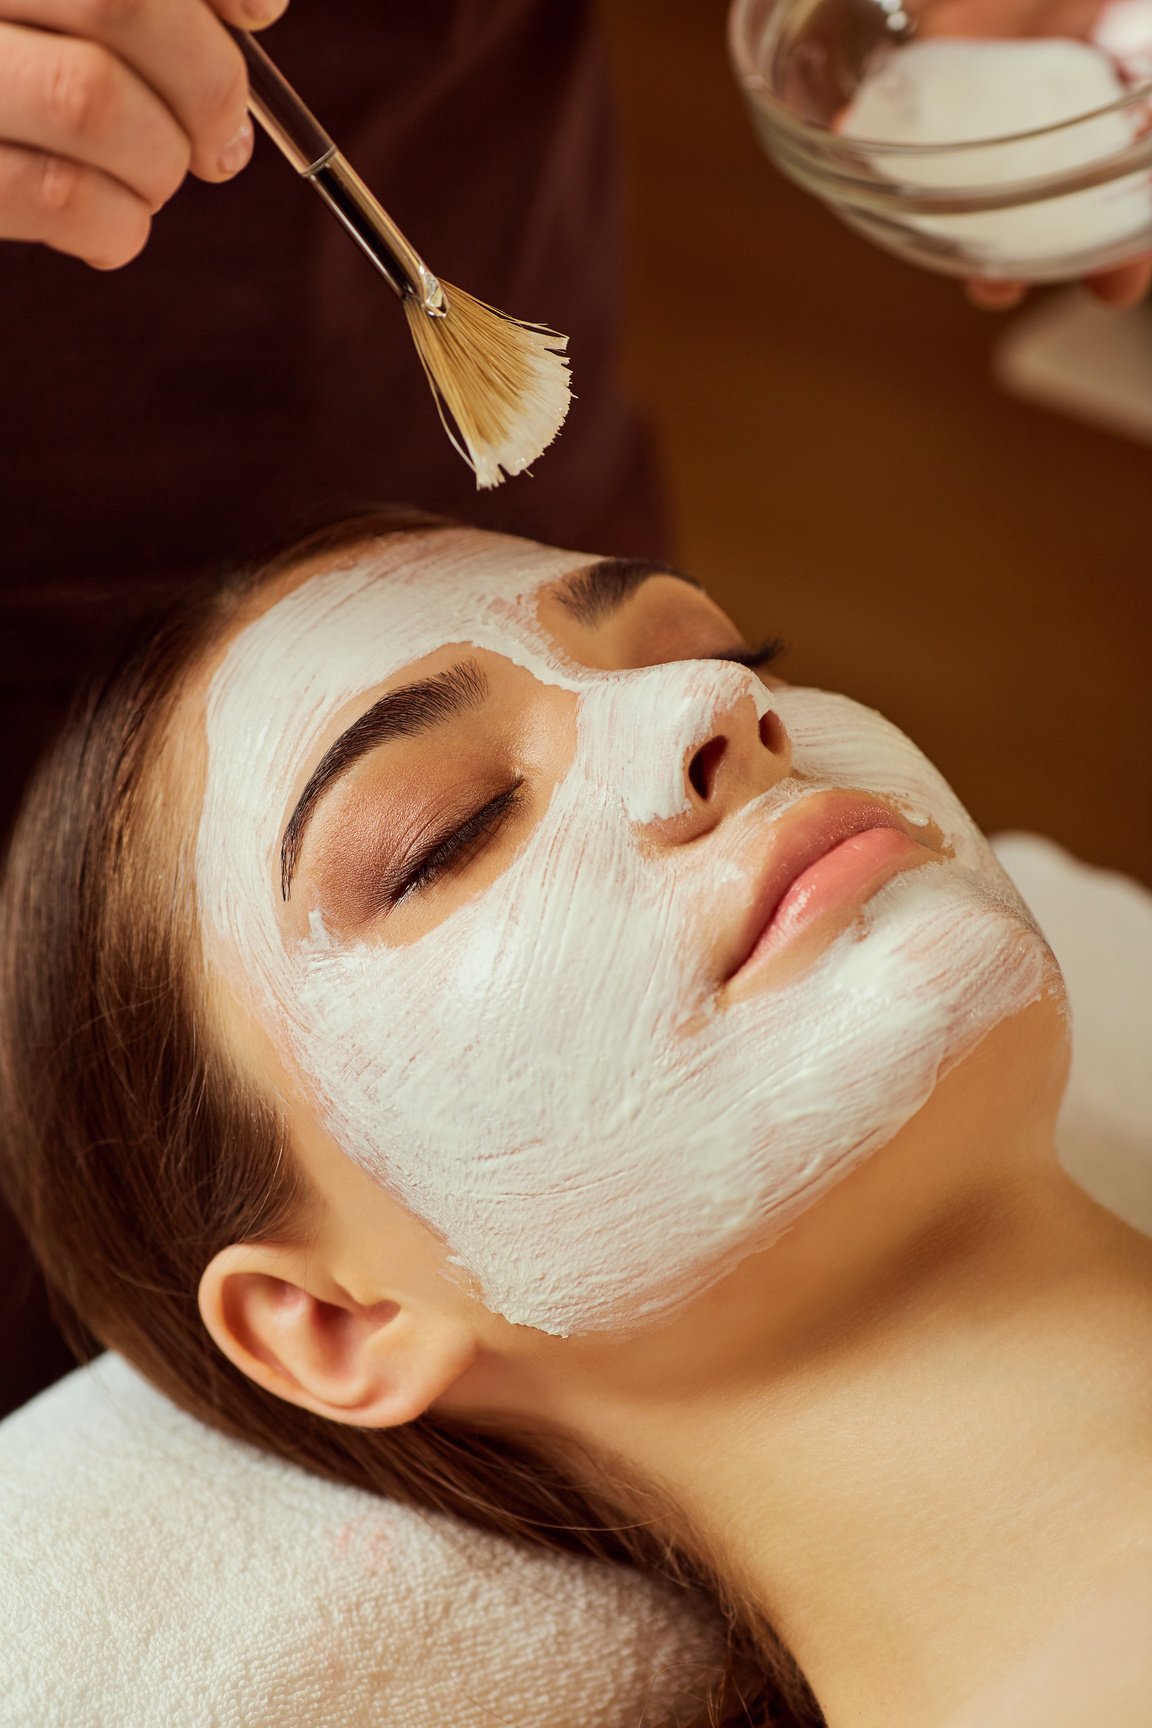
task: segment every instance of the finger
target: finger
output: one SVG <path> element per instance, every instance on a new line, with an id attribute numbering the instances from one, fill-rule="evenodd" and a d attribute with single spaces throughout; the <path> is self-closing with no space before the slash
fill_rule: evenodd
<path id="1" fill-rule="evenodd" d="M 0 143 L 0 205 L 4 238 L 44 242 L 101 270 L 111 270 L 129 262 L 145 247 L 152 221 L 146 204 L 117 180 L 67 159 Z"/>
<path id="2" fill-rule="evenodd" d="M 1020 281 L 996 281 L 980 279 L 971 279 L 964 283 L 968 297 L 973 304 L 985 310 L 1001 311 L 1013 309 L 1023 301 L 1028 291 L 1028 284 Z"/>
<path id="3" fill-rule="evenodd" d="M 59 35 L 97 43 L 124 61 L 170 110 L 189 140 L 191 172 L 212 182 L 230 178 L 244 158 L 237 160 L 237 146 L 250 138 L 250 124 L 246 114 L 247 78 L 243 56 L 218 11 L 204 0 L 1 0 L 0 11 L 11 22 L 35 25 Z M 240 16 L 241 0 L 227 0 L 230 15 Z"/>
<path id="4" fill-rule="evenodd" d="M 189 143 L 173 116 L 154 93 L 121 60 L 99 45 L 9 24 L 0 24 L 0 136 L 7 142 L 73 160 L 119 180 L 154 212 L 170 198 L 184 178 L 189 166 Z"/>
<path id="5" fill-rule="evenodd" d="M 212 7 L 223 20 L 239 28 L 251 31 L 260 29 L 276 21 L 287 8 L 288 0 L 209 0 Z"/>
<path id="6" fill-rule="evenodd" d="M 1046 36 L 1091 39 L 1100 14 L 1104 9 L 1104 0 L 1062 0 L 1058 5 L 1045 4 L 1038 10 L 1033 33 Z"/>
<path id="7" fill-rule="evenodd" d="M 1088 279 L 1088 287 L 1104 303 L 1118 309 L 1128 309 L 1138 304 L 1148 292 L 1152 282 L 1152 256 L 1096 275 Z"/>
<path id="8" fill-rule="evenodd" d="M 1090 38 L 1099 15 L 1104 8 L 1104 0 L 929 0 L 920 20 L 921 34 L 973 38 L 1053 37 Z"/>

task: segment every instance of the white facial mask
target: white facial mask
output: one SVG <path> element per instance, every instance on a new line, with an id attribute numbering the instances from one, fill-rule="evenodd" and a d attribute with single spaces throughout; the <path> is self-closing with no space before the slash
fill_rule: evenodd
<path id="1" fill-rule="evenodd" d="M 307 581 L 238 634 L 212 681 L 208 712 L 208 774 L 196 865 L 209 966 L 220 964 L 222 942 L 234 952 L 270 1027 L 309 1089 L 322 1122 L 350 1157 L 440 1235 L 489 1308 L 511 1321 L 560 1335 L 629 1327 L 667 1317 L 776 1235 L 832 1184 L 890 1139 L 928 1099 L 939 1077 L 998 1021 L 1038 997 L 1050 978 L 1050 955 L 988 847 L 942 778 L 896 727 L 845 698 L 803 688 L 769 693 L 752 672 L 723 662 L 684 662 L 627 672 L 585 671 L 560 658 L 535 620 L 535 590 L 592 560 L 507 538 L 449 529 L 384 547 Z M 576 755 L 529 840 L 500 877 L 407 947 L 334 939 L 316 916 L 304 940 L 286 939 L 277 920 L 280 838 L 292 798 L 336 715 L 414 661 L 453 643 L 491 650 L 578 696 Z M 639 825 L 687 807 L 684 761 L 736 700 L 777 712 L 791 736 L 796 772 L 749 807 L 768 833 L 783 811 L 830 786 L 876 793 L 942 830 L 955 856 L 891 879 L 802 977 L 717 1010 L 700 925 L 711 892 L 734 879 L 721 825 L 706 846 L 644 852 Z"/>

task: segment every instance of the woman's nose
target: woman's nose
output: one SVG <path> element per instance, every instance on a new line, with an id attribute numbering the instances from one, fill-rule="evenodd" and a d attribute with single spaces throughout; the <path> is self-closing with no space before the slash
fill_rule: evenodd
<path id="1" fill-rule="evenodd" d="M 791 741 L 784 723 L 772 707 L 762 711 L 750 692 L 731 701 L 714 716 L 707 737 L 688 748 L 683 761 L 685 808 L 664 827 L 668 838 L 681 842 L 707 831 L 730 812 L 766 792 L 792 771 Z"/>
<path id="2" fill-rule="evenodd" d="M 581 752 L 584 775 L 622 802 L 628 820 L 650 830 L 654 837 L 675 844 L 719 822 L 728 811 L 762 794 L 791 772 L 791 745 L 770 693 L 751 671 L 722 660 L 674 661 L 593 680 L 581 699 Z"/>
<path id="3" fill-rule="evenodd" d="M 690 792 L 703 805 L 715 799 L 719 791 L 719 775 L 732 773 L 734 752 L 740 754 L 744 741 L 745 717 L 731 713 L 723 719 L 721 728 L 703 744 L 689 753 L 686 772 Z M 746 754 L 753 769 L 763 766 L 762 750 L 772 758 L 790 760 L 790 741 L 778 714 L 770 710 L 757 718 L 757 740 L 749 739 Z"/>

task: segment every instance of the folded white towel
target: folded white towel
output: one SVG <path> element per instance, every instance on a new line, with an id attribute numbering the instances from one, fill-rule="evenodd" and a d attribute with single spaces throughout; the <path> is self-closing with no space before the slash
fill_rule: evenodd
<path id="1" fill-rule="evenodd" d="M 1070 1002 L 1073 1042 L 1072 1068 L 1057 1130 L 1057 1147 L 1062 1164 L 1082 1187 L 1132 1225 L 1152 1237 L 1152 893 L 1125 875 L 1083 864 L 1049 840 L 1025 833 L 996 836 L 993 847 L 1041 926 L 1061 966 Z"/>
<path id="2" fill-rule="evenodd" d="M 595 1562 L 534 1553 L 444 1518 L 416 1513 L 357 1489 L 332 1484 L 218 1434 L 172 1406 L 117 1355 L 109 1352 L 46 1391 L 0 1425 L 0 1719 L 4 1728 L 620 1728 L 665 1720 L 663 1707 L 691 1691 L 716 1660 L 715 1624 L 694 1614 L 680 1597 L 649 1579 Z"/>
<path id="3" fill-rule="evenodd" d="M 696 1695 L 718 1657 L 717 1627 L 710 1616 L 653 1581 L 610 1567 L 526 1551 L 446 1519 L 417 1514 L 355 1489 L 330 1484 L 217 1434 L 176 1409 L 113 1353 L 72 1374 L 0 1425 L 0 1728 L 634 1728 L 673 1719 L 676 1704 Z M 1152 1233 L 1152 1065 L 1145 1054 L 1152 1007 L 1152 896 L 1125 879 L 1080 865 L 1057 847 L 1031 836 L 1005 836 L 996 848 L 1048 935 L 1068 977 L 1078 1047 L 1061 1126 L 1061 1157 L 1096 1196 Z"/>

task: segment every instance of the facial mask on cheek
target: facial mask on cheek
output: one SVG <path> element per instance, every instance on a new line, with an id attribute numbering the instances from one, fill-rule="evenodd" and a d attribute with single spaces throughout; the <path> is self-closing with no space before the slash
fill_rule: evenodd
<path id="1" fill-rule="evenodd" d="M 377 579 L 371 566 L 314 578 L 239 637 L 214 687 L 209 729 L 214 758 L 199 845 L 206 914 L 246 960 L 329 1129 L 346 1152 L 441 1236 L 488 1306 L 512 1321 L 558 1335 L 621 1328 L 665 1318 L 773 1237 L 831 1184 L 893 1136 L 927 1099 L 942 1071 L 1044 987 L 1048 954 L 987 847 L 942 779 L 897 729 L 847 699 L 807 690 L 769 694 L 744 670 L 713 661 L 602 675 L 560 666 L 521 600 L 581 560 L 519 543 L 466 536 L 454 568 L 449 535 L 424 542 L 422 569 Z M 411 946 L 336 945 L 318 924 L 303 945 L 286 951 L 274 918 L 274 852 L 284 788 L 232 785 L 216 797 L 215 767 L 237 766 L 244 707 L 260 707 L 261 658 L 270 660 L 302 726 L 301 685 L 311 683 L 318 712 L 461 635 L 578 692 L 576 757 L 526 846 L 500 879 Z M 956 860 L 899 875 L 868 902 L 859 928 L 838 939 L 805 976 L 717 1012 L 703 964 L 708 891 L 734 864 L 717 845 L 675 862 L 640 848 L 636 825 L 684 807 L 683 763 L 719 713 L 748 696 L 785 720 L 800 775 L 760 799 L 766 831 L 788 805 L 830 785 L 875 791 L 945 830 Z M 226 838 L 246 798 L 255 832 Z"/>

